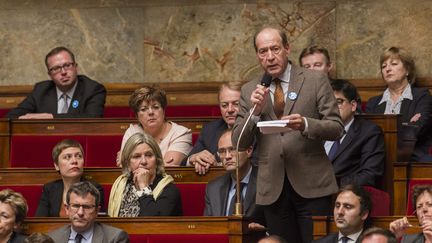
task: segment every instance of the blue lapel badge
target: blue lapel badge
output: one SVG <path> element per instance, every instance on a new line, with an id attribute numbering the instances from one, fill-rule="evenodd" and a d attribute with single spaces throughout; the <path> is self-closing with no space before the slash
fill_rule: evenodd
<path id="1" fill-rule="evenodd" d="M 73 100 L 72 105 L 72 107 L 76 109 L 79 105 L 79 101 L 77 100 Z"/>
<path id="2" fill-rule="evenodd" d="M 288 94 L 288 98 L 291 100 L 296 100 L 297 98 L 297 93 L 293 92 L 291 92 Z"/>

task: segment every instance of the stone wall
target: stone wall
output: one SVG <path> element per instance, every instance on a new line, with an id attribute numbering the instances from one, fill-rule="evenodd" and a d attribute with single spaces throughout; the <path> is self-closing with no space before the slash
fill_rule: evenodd
<path id="1" fill-rule="evenodd" d="M 383 0 L 379 1 L 369 0 L 350 1 L 346 0 L 321 1 L 317 0 L 290 1 L 236 0 L 75 0 L 0 0 L 0 85 L 32 84 L 47 78 L 44 62 L 45 54 L 54 47 L 63 45 L 75 52 L 80 72 L 104 83 L 211 81 L 236 80 L 247 80 L 259 74 L 261 69 L 256 60 L 252 44 L 252 37 L 255 31 L 266 25 L 278 26 L 288 34 L 292 50 L 290 58 L 296 64 L 301 49 L 310 44 L 319 44 L 328 48 L 337 67 L 333 76 L 340 78 L 356 78 L 360 79 L 379 78 L 379 55 L 384 48 L 393 45 L 406 47 L 416 58 L 420 77 L 430 77 L 429 58 L 432 54 L 429 42 L 432 38 L 430 14 L 432 6 L 432 0 Z"/>

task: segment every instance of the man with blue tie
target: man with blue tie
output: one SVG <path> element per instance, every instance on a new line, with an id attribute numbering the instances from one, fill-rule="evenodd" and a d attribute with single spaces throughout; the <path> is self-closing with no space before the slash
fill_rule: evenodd
<path id="1" fill-rule="evenodd" d="M 234 214 L 234 206 L 236 202 L 236 151 L 232 144 L 231 139 L 232 134 L 231 130 L 225 130 L 222 134 L 218 142 L 218 154 L 227 173 L 209 182 L 206 187 L 205 204 L 204 216 L 229 216 Z M 262 222 L 262 212 L 259 207 L 255 204 L 256 190 L 256 178 L 258 167 L 251 165 L 250 159 L 252 155 L 252 147 L 251 147 L 243 151 L 239 151 L 239 175 L 241 187 L 241 196 L 243 203 L 243 214 L 251 218 L 255 222 L 253 225 L 263 229 L 265 228 L 256 222 Z"/>
<path id="2" fill-rule="evenodd" d="M 366 190 L 359 186 L 355 185 L 348 185 L 341 188 L 338 192 L 333 211 L 334 221 L 339 232 L 330 234 L 323 238 L 313 241 L 313 243 L 357 243 L 360 236 L 363 231 L 369 224 L 368 220 L 372 207 L 372 203 L 370 195 Z"/>
<path id="3" fill-rule="evenodd" d="M 381 177 L 384 172 L 385 155 L 384 136 L 380 127 L 374 123 L 365 119 L 355 117 L 356 111 L 359 104 L 358 93 L 356 87 L 346 80 L 337 79 L 330 82 L 336 99 L 343 124 L 346 132 L 341 139 L 334 141 L 326 141 L 324 145 L 330 161 L 332 162 L 338 185 L 343 186 L 349 184 L 355 184 L 363 186 L 370 186 L 377 187 Z"/>

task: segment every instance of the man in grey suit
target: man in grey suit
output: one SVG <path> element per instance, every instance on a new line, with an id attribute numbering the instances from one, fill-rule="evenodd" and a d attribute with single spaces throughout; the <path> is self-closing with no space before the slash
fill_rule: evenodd
<path id="1" fill-rule="evenodd" d="M 66 213 L 69 217 L 71 223 L 47 234 L 57 243 L 71 242 L 74 243 L 129 243 L 128 233 L 120 229 L 100 223 L 96 223 L 96 218 L 99 211 L 99 203 L 100 197 L 99 192 L 89 181 L 77 182 L 68 190 L 66 198 Z"/>
<path id="2" fill-rule="evenodd" d="M 313 243 L 359 243 L 359 238 L 363 231 L 368 225 L 368 218 L 372 208 L 372 201 L 369 192 L 357 185 L 347 185 L 339 190 L 335 203 L 333 215 L 336 227 L 338 228 L 339 232 L 330 234 L 325 237 L 315 241 Z"/>
<path id="3" fill-rule="evenodd" d="M 240 110 L 233 129 L 233 144 L 236 144 L 241 130 L 245 126 L 245 131 L 240 143 L 240 150 L 247 148 L 255 141 L 258 152 L 257 204 L 264 206 L 265 220 L 270 234 L 276 234 L 291 242 L 311 242 L 313 235 L 313 226 L 312 215 L 328 215 L 331 210 L 331 195 L 338 190 L 332 166 L 326 155 L 323 145 L 323 140 L 337 140 L 343 135 L 343 125 L 341 121 L 336 101 L 329 83 L 327 75 L 295 66 L 289 63 L 288 56 L 290 49 L 285 33 L 273 28 L 264 28 L 255 35 L 254 42 L 257 57 L 267 76 L 271 76 L 271 83 L 269 88 L 265 87 L 257 80 L 250 81 L 242 87 L 240 102 Z M 262 134 L 257 127 L 257 121 L 280 120 L 289 120 L 286 126 L 292 131 L 269 134 Z M 248 115 L 252 115 L 251 121 L 246 123 Z"/>
<path id="4" fill-rule="evenodd" d="M 225 130 L 222 134 L 218 142 L 218 154 L 227 173 L 209 182 L 206 187 L 204 216 L 229 216 L 233 214 L 234 207 L 236 200 L 236 152 L 231 142 L 232 130 Z M 239 151 L 239 177 L 242 185 L 243 211 L 244 215 L 249 216 L 254 223 L 250 225 L 251 228 L 260 230 L 265 228 L 257 222 L 262 223 L 262 212 L 259 207 L 255 204 L 256 190 L 256 177 L 258 168 L 251 165 L 252 147 L 250 147 L 243 151 Z"/>

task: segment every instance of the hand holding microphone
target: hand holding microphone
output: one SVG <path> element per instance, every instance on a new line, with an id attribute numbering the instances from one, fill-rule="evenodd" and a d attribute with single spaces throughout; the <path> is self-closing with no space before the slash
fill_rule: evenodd
<path id="1" fill-rule="evenodd" d="M 250 100 L 254 106 L 252 111 L 253 115 L 260 115 L 263 108 L 266 102 L 267 97 L 270 91 L 268 87 L 270 86 L 272 80 L 272 76 L 271 76 L 266 73 L 262 78 L 261 82 L 262 83 L 257 85 L 256 89 L 252 92 Z"/>

